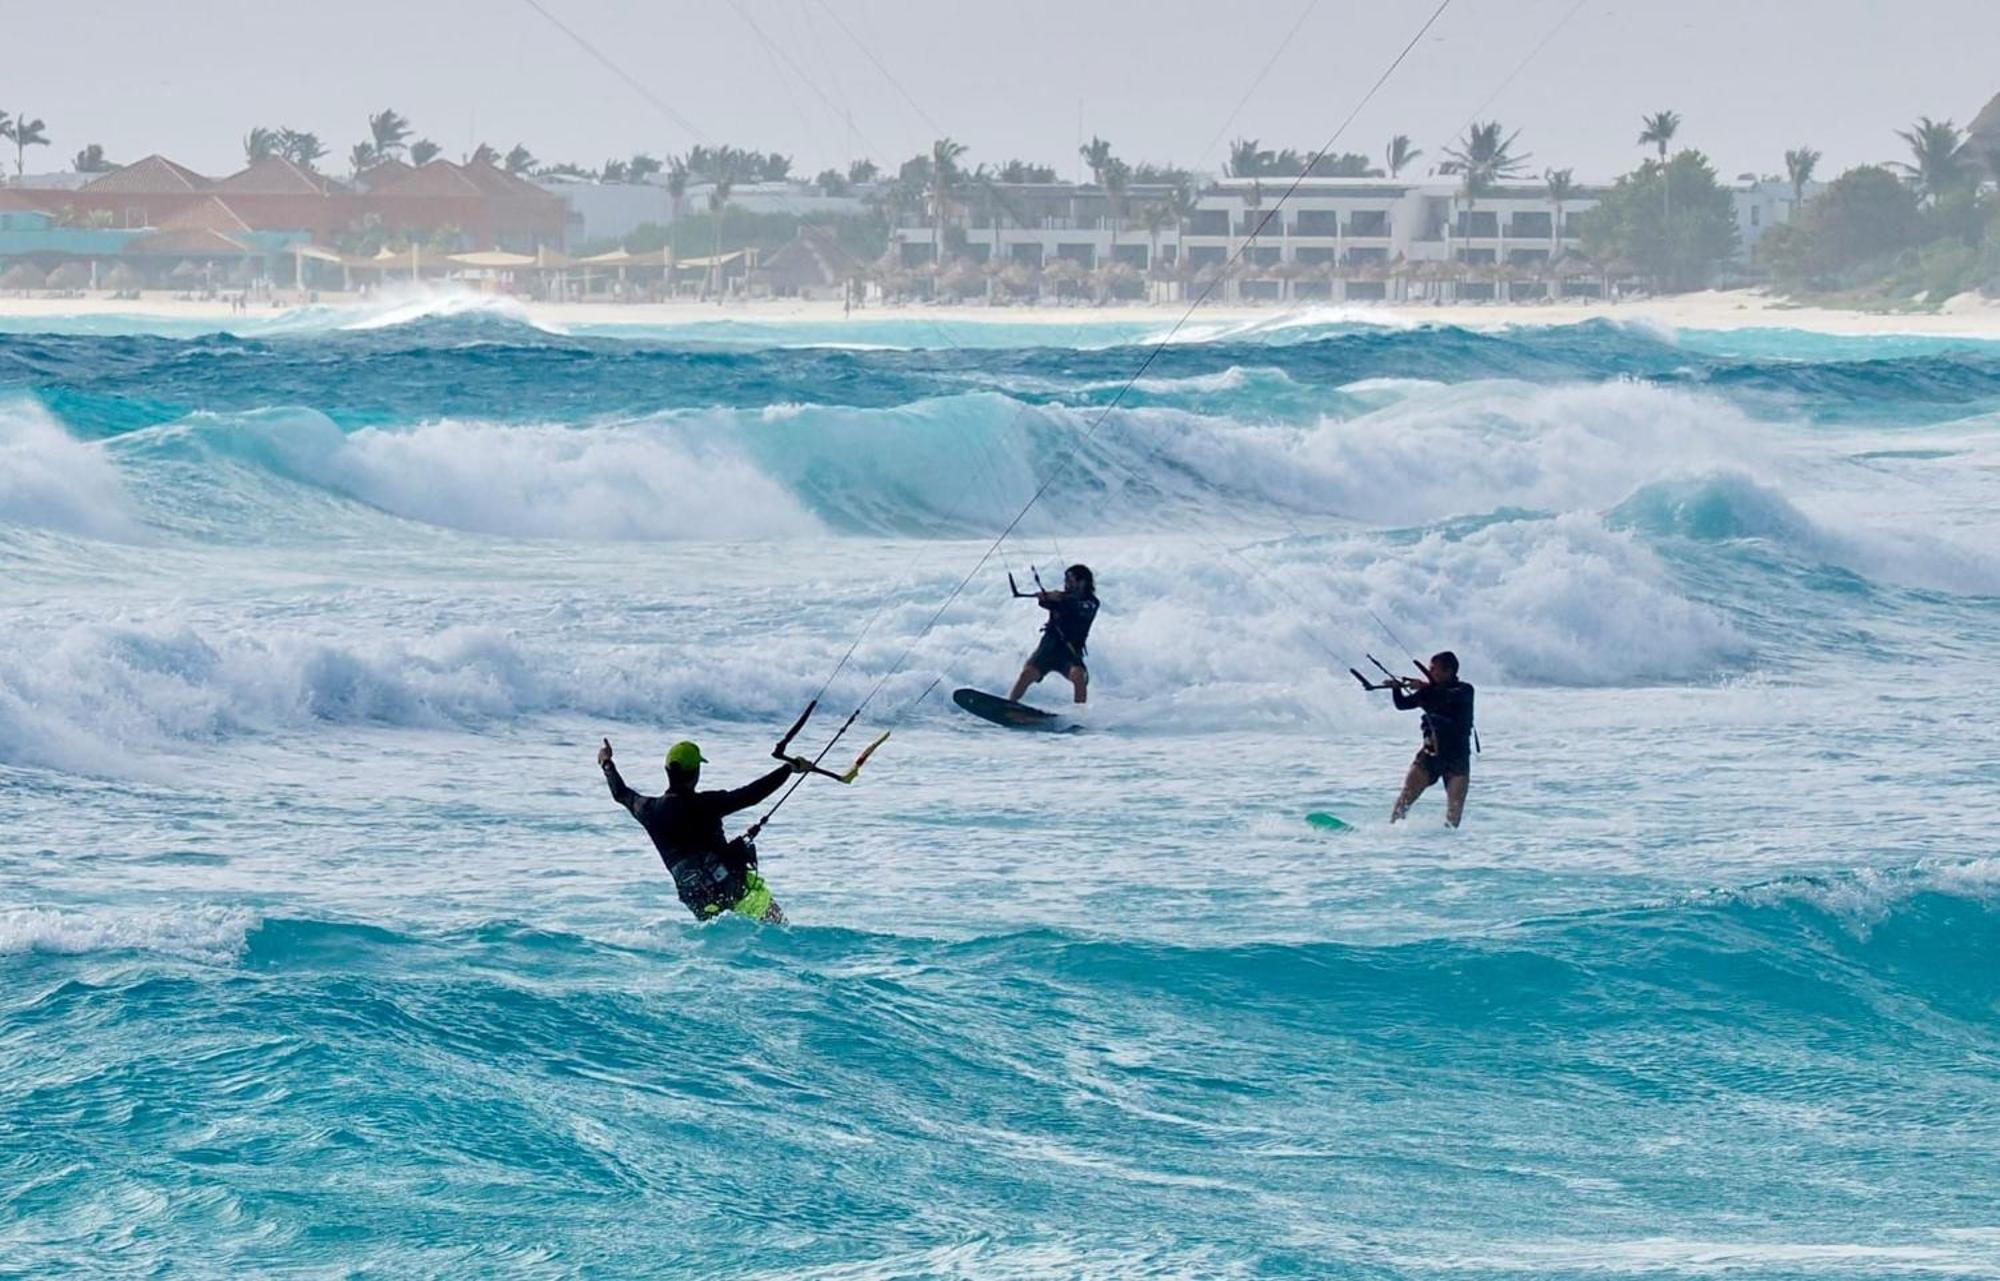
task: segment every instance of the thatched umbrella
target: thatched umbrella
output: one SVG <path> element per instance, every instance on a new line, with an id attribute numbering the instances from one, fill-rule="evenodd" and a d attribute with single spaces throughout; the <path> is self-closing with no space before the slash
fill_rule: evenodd
<path id="1" fill-rule="evenodd" d="M 22 291 L 43 288 L 46 278 L 43 272 L 31 263 L 23 261 L 15 263 L 0 275 L 0 289 Z"/>
<path id="2" fill-rule="evenodd" d="M 203 276 L 203 268 L 194 263 L 191 259 L 183 259 L 168 273 L 171 280 L 188 281 L 199 279 Z"/>
<path id="3" fill-rule="evenodd" d="M 1074 292 L 1085 280 L 1089 274 L 1083 266 L 1074 260 L 1066 257 L 1058 257 L 1045 265 L 1042 273 L 1043 283 L 1053 286 L 1058 297 L 1062 297 L 1065 286 Z"/>
<path id="4" fill-rule="evenodd" d="M 91 273 L 88 263 L 76 260 L 70 260 L 61 264 L 50 273 L 45 283 L 46 288 L 70 290 L 87 288 L 91 282 Z"/>
<path id="5" fill-rule="evenodd" d="M 935 290 L 961 299 L 972 293 L 983 290 L 985 281 L 984 274 L 978 265 L 961 258 L 954 258 L 936 277 Z"/>
<path id="6" fill-rule="evenodd" d="M 999 280 L 1010 295 L 1023 296 L 1030 295 L 1038 290 L 1040 283 L 1040 273 L 1037 268 L 1025 262 L 1009 262 L 1000 273 Z"/>
<path id="7" fill-rule="evenodd" d="M 1127 262 L 1114 259 L 1106 262 L 1094 273 L 1094 280 L 1099 292 L 1100 300 L 1107 300 L 1113 297 L 1122 286 L 1136 284 L 1140 278 L 1139 270 Z"/>
<path id="8" fill-rule="evenodd" d="M 100 279 L 100 287 L 118 292 L 134 291 L 140 289 L 142 282 L 140 276 L 128 263 L 117 262 Z"/>

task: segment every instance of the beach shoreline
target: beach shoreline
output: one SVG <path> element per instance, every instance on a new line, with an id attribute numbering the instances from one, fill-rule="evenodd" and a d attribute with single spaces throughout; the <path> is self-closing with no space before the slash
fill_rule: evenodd
<path id="1" fill-rule="evenodd" d="M 838 300 L 759 299 L 745 302 L 569 303 L 534 302 L 465 290 L 423 289 L 373 295 L 324 295 L 314 304 L 233 306 L 227 299 L 193 300 L 160 291 L 136 299 L 101 296 L 74 298 L 0 297 L 0 323 L 83 319 L 188 322 L 216 321 L 218 330 L 251 329 L 282 320 L 302 307 L 354 311 L 358 320 L 433 302 L 462 308 L 497 307 L 546 328 L 688 327 L 714 323 L 833 326 L 848 323 L 904 322 L 931 325 L 1153 326 L 1163 333 L 1186 314 L 1182 303 L 1091 306 L 873 305 L 847 312 Z M 1190 320 L 1199 326 L 1324 322 L 1397 326 L 1448 325 L 1474 329 L 1559 326 L 1601 320 L 1685 330 L 1789 329 L 1836 336 L 1900 335 L 2000 341 L 2000 300 L 1962 294 L 1933 313 L 1883 313 L 1803 305 L 1748 289 L 1702 292 L 1617 303 L 1481 304 L 1370 303 L 1273 305 L 1202 304 Z"/>

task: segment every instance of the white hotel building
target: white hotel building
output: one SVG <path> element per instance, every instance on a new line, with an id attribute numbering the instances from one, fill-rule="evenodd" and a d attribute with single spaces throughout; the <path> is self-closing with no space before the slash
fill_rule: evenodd
<path id="1" fill-rule="evenodd" d="M 1170 188 L 1136 186 L 1126 194 L 1126 216 L 1114 231 L 1108 199 L 1099 187 L 1064 184 L 1008 185 L 998 189 L 1013 213 L 991 216 L 994 202 L 967 195 L 953 211 L 941 238 L 923 214 L 907 214 L 892 231 L 893 245 L 907 268 L 927 265 L 940 238 L 946 255 L 984 264 L 997 259 L 1039 267 L 1064 258 L 1089 271 L 1116 260 L 1143 274 L 1156 264 L 1184 278 L 1223 264 L 1243 248 L 1244 266 L 1221 283 L 1219 295 L 1228 301 L 1352 301 L 1439 297 L 1468 301 L 1599 296 L 1607 284 L 1598 268 L 1559 261 L 1572 246 L 1571 219 L 1596 204 L 1606 188 L 1582 187 L 1557 210 L 1541 182 L 1503 184 L 1468 205 L 1457 182 L 1448 179 L 1312 178 L 1302 180 L 1246 250 L 1244 243 L 1294 180 L 1223 179 L 1204 188 L 1194 214 L 1177 229 L 1170 223 L 1152 234 L 1140 212 L 1170 194 Z M 1734 192 L 1743 252 L 1764 229 L 1788 218 L 1795 200 L 1789 185 L 1745 175 Z"/>

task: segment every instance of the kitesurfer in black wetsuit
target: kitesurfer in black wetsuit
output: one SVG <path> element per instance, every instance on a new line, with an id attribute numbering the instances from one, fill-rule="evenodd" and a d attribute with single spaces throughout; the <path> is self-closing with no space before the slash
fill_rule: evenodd
<path id="1" fill-rule="evenodd" d="M 1458 678 L 1459 664 L 1454 652 L 1444 651 L 1433 656 L 1428 668 L 1431 678 L 1426 681 L 1397 681 L 1391 695 L 1398 710 L 1421 709 L 1424 743 L 1412 763 L 1392 812 L 1392 823 L 1405 817 L 1411 805 L 1435 782 L 1443 781 L 1447 800 L 1446 823 L 1455 828 L 1461 821 L 1469 784 L 1474 718 L 1474 687 Z"/>
<path id="2" fill-rule="evenodd" d="M 607 738 L 596 756 L 613 798 L 644 827 L 675 882 L 680 899 L 699 919 L 707 920 L 730 910 L 763 922 L 784 923 L 784 916 L 758 871 L 756 849 L 748 838 L 726 839 L 722 818 L 756 805 L 776 792 L 790 776 L 810 771 L 810 763 L 796 757 L 742 788 L 722 791 L 696 791 L 703 757 L 694 742 L 677 742 L 666 755 L 667 792 L 658 798 L 639 795 L 624 782 L 612 760 L 612 749 Z"/>
<path id="3" fill-rule="evenodd" d="M 1067 569 L 1062 591 L 1039 590 L 1033 598 L 1050 614 L 1037 649 L 1024 666 L 1010 694 L 1010 701 L 1019 702 L 1026 690 L 1054 671 L 1066 675 L 1073 685 L 1075 704 L 1087 703 L 1088 673 L 1084 660 L 1087 639 L 1099 607 L 1092 571 L 1086 565 L 1074 564 Z"/>

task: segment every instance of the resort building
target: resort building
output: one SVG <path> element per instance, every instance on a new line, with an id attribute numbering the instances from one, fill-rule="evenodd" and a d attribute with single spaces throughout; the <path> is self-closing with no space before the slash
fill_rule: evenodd
<path id="1" fill-rule="evenodd" d="M 64 276 L 100 288 L 116 266 L 116 289 L 149 285 L 234 287 L 255 279 L 306 283 L 309 275 L 344 284 L 388 272 L 375 255 L 390 238 L 431 244 L 436 258 L 453 251 L 508 251 L 522 257 L 562 246 L 566 215 L 562 200 L 489 164 L 458 164 L 438 159 L 416 168 L 394 161 L 369 171 L 354 183 L 344 183 L 272 155 L 222 179 L 205 176 L 156 154 L 70 187 L 12 187 L 0 193 L 0 252 L 17 282 L 71 268 Z"/>
<path id="2" fill-rule="evenodd" d="M 1162 214 L 1173 188 L 1133 187 L 1119 201 L 1122 217 L 1099 187 L 1067 184 L 986 184 L 958 193 L 941 227 L 922 209 L 897 214 L 890 249 L 900 267 L 919 276 L 942 262 L 981 270 L 1008 288 L 1007 268 L 1080 293 L 1087 273 L 1115 296 L 1184 296 L 1210 287 L 1221 301 L 1346 301 L 1431 299 L 1512 301 L 1601 296 L 1617 269 L 1584 262 L 1574 251 L 1571 219 L 1597 204 L 1606 187 L 1581 187 L 1558 207 L 1543 184 L 1506 183 L 1470 201 L 1456 181 L 1347 178 L 1282 179 L 1224 179 L 1206 186 L 1183 218 Z M 1788 184 L 1755 179 L 1734 192 L 1745 253 L 1763 229 L 1789 218 L 1794 197 Z"/>

